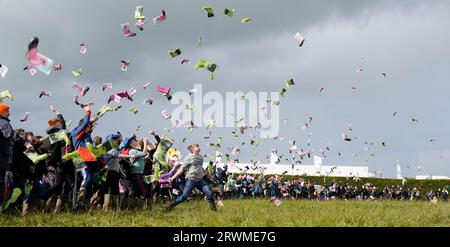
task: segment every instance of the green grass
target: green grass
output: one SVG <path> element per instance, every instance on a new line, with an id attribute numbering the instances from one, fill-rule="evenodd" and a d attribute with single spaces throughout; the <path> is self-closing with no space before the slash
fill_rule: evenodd
<path id="1" fill-rule="evenodd" d="M 70 213 L 64 213 L 57 215 L 38 213 L 32 213 L 24 218 L 18 215 L 0 215 L 0 226 L 450 226 L 450 203 L 444 202 L 432 204 L 421 201 L 416 202 L 406 201 L 292 201 L 284 201 L 279 208 L 267 200 L 250 200 L 230 200 L 224 201 L 225 206 L 217 212 L 210 211 L 206 201 L 192 201 L 179 205 L 174 211 L 166 212 L 165 205 L 155 205 L 151 211 L 124 211 L 116 213 L 107 213 L 97 210 L 87 213 L 74 214 Z"/>

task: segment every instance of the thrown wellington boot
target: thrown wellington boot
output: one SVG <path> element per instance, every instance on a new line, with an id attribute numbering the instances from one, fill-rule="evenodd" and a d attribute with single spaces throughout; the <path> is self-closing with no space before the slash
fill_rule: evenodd
<path id="1" fill-rule="evenodd" d="M 0 92 L 0 100 L 4 99 L 5 98 L 10 99 L 8 100 L 13 101 L 14 97 L 13 96 L 9 90 L 5 90 L 5 91 Z"/>
<path id="2" fill-rule="evenodd" d="M 143 14 L 143 6 L 137 6 L 135 10 L 135 17 L 133 17 L 137 20 L 145 20 L 146 18 Z"/>

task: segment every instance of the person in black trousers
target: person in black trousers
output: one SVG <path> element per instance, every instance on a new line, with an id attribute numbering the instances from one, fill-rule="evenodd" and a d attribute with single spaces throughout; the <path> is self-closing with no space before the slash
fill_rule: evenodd
<path id="1" fill-rule="evenodd" d="M 46 202 L 46 210 L 51 211 L 53 204 L 56 198 L 56 204 L 53 212 L 56 213 L 60 211 L 63 205 L 63 186 L 66 181 L 68 182 L 69 174 L 73 174 L 73 168 L 70 163 L 72 161 L 63 161 L 62 158 L 66 145 L 64 141 L 60 140 L 53 143 L 48 147 L 49 151 L 49 157 L 47 161 L 47 165 L 56 168 L 56 173 L 55 182 L 48 191 L 48 198 Z M 49 128 L 45 131 L 49 135 L 53 135 L 58 132 L 66 130 L 66 126 L 65 121 L 62 115 L 56 110 L 57 117 L 49 120 L 48 123 Z"/>

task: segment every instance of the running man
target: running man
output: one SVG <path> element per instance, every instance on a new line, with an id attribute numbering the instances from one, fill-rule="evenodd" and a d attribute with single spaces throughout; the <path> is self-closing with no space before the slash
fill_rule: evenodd
<path id="1" fill-rule="evenodd" d="M 193 144 L 188 147 L 189 152 L 190 152 L 178 170 L 173 176 L 168 179 L 170 183 L 182 174 L 185 173 L 186 183 L 182 194 L 176 198 L 175 202 L 171 203 L 168 209 L 170 210 L 174 209 L 177 205 L 186 200 L 191 193 L 194 188 L 201 190 L 206 197 L 209 203 L 211 210 L 216 211 L 217 210 L 213 195 L 208 183 L 204 178 L 203 161 L 203 157 L 200 153 L 200 148 L 198 144 Z"/>

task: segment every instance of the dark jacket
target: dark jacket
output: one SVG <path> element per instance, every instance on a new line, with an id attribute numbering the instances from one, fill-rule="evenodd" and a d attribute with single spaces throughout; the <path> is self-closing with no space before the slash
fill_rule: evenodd
<path id="1" fill-rule="evenodd" d="M 29 177 L 33 171 L 34 166 L 33 162 L 23 153 L 27 150 L 25 143 L 26 145 L 26 141 L 21 137 L 17 135 L 16 134 L 13 138 L 13 161 L 12 165 L 11 170 L 15 176 Z"/>
<path id="2" fill-rule="evenodd" d="M 1 170 L 5 171 L 9 171 L 11 168 L 13 156 L 13 151 L 12 140 L 14 135 L 14 131 L 11 125 L 10 126 L 10 121 L 8 118 L 0 117 L 0 172 Z"/>
<path id="3" fill-rule="evenodd" d="M 47 161 L 47 165 L 56 168 L 60 166 L 62 162 L 62 157 L 65 146 L 65 145 L 64 141 L 58 141 L 58 142 L 51 144 L 49 148 L 49 157 Z M 62 128 L 61 129 L 56 127 L 49 127 L 46 131 L 47 134 L 50 135 L 58 132 L 62 130 L 66 130 L 65 120 L 61 114 L 56 115 L 62 124 Z"/>
<path id="4" fill-rule="evenodd" d="M 36 164 L 34 164 L 34 176 L 38 178 L 42 178 L 43 175 L 48 173 L 47 165 L 46 160 L 42 160 Z M 44 148 L 44 146 L 42 142 L 40 141 L 35 141 L 31 144 L 38 155 L 47 154 L 48 152 L 48 150 Z"/>

